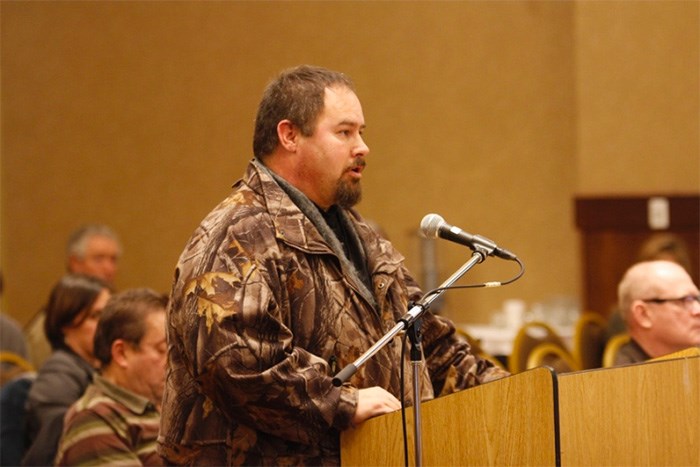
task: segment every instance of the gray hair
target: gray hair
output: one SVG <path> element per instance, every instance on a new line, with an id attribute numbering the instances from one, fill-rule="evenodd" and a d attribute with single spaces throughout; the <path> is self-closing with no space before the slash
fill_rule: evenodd
<path id="1" fill-rule="evenodd" d="M 93 237 L 98 236 L 109 238 L 113 240 L 117 243 L 120 254 L 121 252 L 121 244 L 117 235 L 110 227 L 102 224 L 87 224 L 74 231 L 69 238 L 66 247 L 66 257 L 68 258 L 73 257 L 84 258 L 86 253 L 87 245 L 88 240 Z"/>

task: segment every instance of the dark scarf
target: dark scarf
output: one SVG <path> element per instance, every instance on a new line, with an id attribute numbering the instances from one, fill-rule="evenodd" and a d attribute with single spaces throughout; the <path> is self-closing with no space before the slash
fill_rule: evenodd
<path id="1" fill-rule="evenodd" d="M 321 211 L 306 195 L 257 160 L 253 160 L 256 166 L 270 175 L 287 194 L 294 203 L 311 221 L 339 259 L 343 273 L 350 277 L 360 292 L 376 310 L 377 304 L 373 294 L 368 273 L 362 274 L 357 270 L 366 271 L 366 257 L 362 243 L 345 209 L 337 208 L 338 227 L 345 235 L 343 244 L 335 230 L 329 225 Z M 350 254 L 350 256 L 356 256 L 357 266 L 348 258 L 344 244 L 347 246 L 348 250 L 355 249 L 355 255 Z"/>

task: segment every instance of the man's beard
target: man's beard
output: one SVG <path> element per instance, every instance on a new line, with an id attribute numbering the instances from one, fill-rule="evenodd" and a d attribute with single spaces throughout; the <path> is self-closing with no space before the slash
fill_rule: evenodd
<path id="1" fill-rule="evenodd" d="M 336 191 L 336 204 L 343 208 L 351 208 L 361 201 L 362 193 L 362 189 L 359 180 L 349 182 L 341 179 L 338 183 Z"/>

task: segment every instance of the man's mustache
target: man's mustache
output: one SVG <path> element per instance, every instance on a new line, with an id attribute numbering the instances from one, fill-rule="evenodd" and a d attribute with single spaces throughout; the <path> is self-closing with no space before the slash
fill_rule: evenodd
<path id="1" fill-rule="evenodd" d="M 365 168 L 367 164 L 365 160 L 363 159 L 358 159 L 349 169 L 349 170 L 353 170 L 359 168 L 365 169 L 363 168 Z"/>

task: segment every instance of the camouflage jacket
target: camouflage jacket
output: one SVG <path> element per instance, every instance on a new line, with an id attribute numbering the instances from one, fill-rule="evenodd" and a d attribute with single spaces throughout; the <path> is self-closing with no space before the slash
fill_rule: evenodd
<path id="1" fill-rule="evenodd" d="M 333 374 L 358 357 L 385 334 L 407 310 L 409 300 L 421 297 L 420 290 L 403 265 L 403 257 L 350 209 L 344 213 L 361 241 L 366 255 L 374 296 L 369 298 L 315 226 L 260 163 L 252 161 L 243 180 L 235 183 L 233 193 L 208 215 L 190 239 L 177 265 L 168 316 L 169 360 L 159 439 L 159 453 L 171 463 L 220 465 L 339 464 L 339 431 L 349 428 L 357 403 L 357 389 L 378 385 L 399 396 L 400 341 L 391 342 L 365 364 L 340 388 L 332 384 Z M 424 356 L 423 400 L 507 375 L 503 371 L 471 354 L 467 343 L 455 336 L 452 323 L 428 313 L 422 324 Z M 410 398 L 411 379 L 408 375 L 404 393 Z"/>

